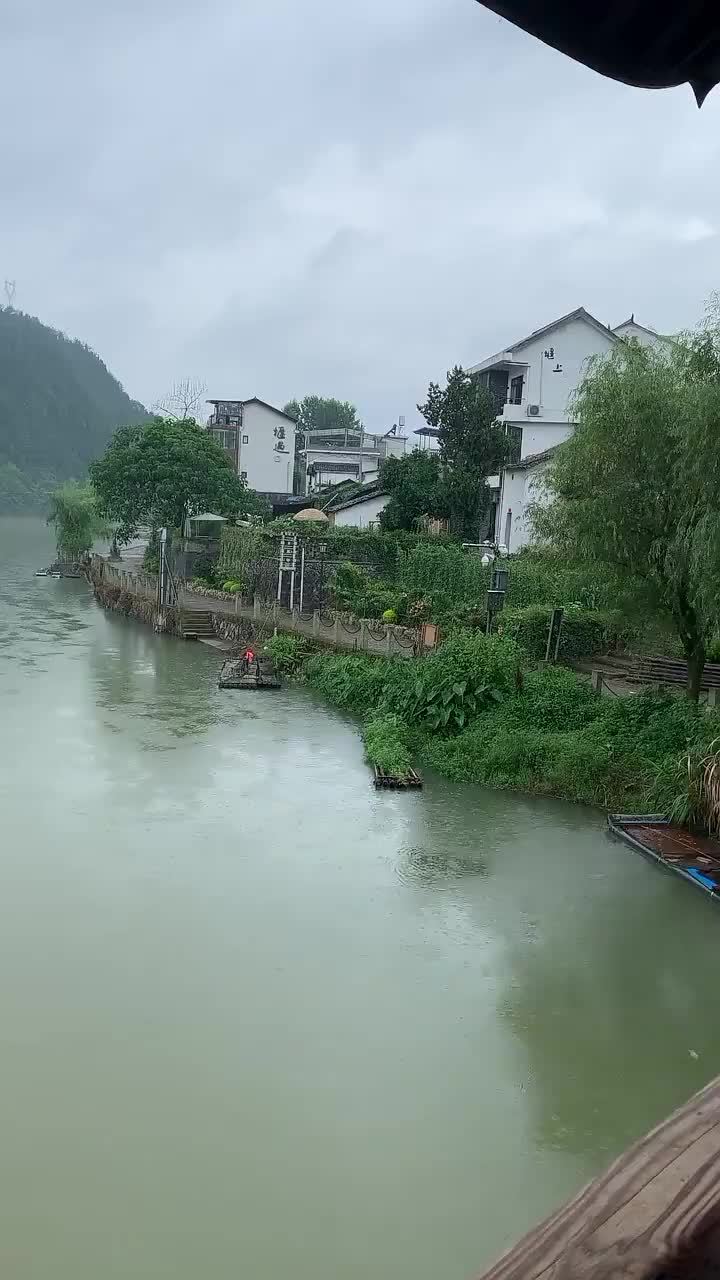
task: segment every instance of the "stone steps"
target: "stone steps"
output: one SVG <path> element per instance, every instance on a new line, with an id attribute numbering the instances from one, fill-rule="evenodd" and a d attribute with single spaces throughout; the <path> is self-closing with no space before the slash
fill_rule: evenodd
<path id="1" fill-rule="evenodd" d="M 211 611 L 202 609 L 182 609 L 182 628 L 183 634 L 191 633 L 199 639 L 217 639 L 213 625 Z"/>

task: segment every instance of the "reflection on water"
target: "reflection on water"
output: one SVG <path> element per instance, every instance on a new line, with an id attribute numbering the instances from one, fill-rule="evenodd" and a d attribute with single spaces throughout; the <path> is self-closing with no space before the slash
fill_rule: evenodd
<path id="1" fill-rule="evenodd" d="M 708 995 L 720 920 L 712 904 L 607 839 L 600 816 L 571 807 L 427 780 L 423 793 L 375 793 L 355 730 L 303 690 L 287 688 L 269 697 L 217 689 L 218 655 L 100 611 L 82 582 L 33 578 L 52 550 L 41 522 L 0 520 L 0 805 L 3 816 L 0 972 L 3 1048 L 0 1262 L 12 1280 L 196 1280 L 196 1276 L 359 1280 L 368 1277 L 464 1280 L 640 1132 L 719 1070 L 720 1040 Z"/>

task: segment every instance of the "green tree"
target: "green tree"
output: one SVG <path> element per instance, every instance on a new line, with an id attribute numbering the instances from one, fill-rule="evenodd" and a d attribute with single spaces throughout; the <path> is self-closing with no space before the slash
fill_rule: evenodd
<path id="1" fill-rule="evenodd" d="M 92 485 L 70 481 L 61 486 L 50 495 L 50 511 L 47 522 L 55 527 L 57 552 L 60 560 L 79 561 L 89 553 L 95 541 L 108 533 L 107 522 L 101 517 L 97 495 Z"/>
<path id="2" fill-rule="evenodd" d="M 390 457 L 381 463 L 380 482 L 383 488 L 390 496 L 388 503 L 380 515 L 380 525 L 384 530 L 417 529 L 420 520 L 425 516 L 436 517 L 446 515 L 442 466 L 437 452 L 416 450 L 402 457 Z"/>
<path id="3" fill-rule="evenodd" d="M 536 504 L 532 519 L 539 534 L 574 556 L 615 567 L 645 582 L 651 597 L 673 620 L 688 663 L 688 696 L 697 700 L 709 638 L 716 629 L 720 602 L 720 512 L 718 500 L 720 469 L 720 329 L 706 324 L 696 333 L 659 348 L 646 348 L 635 342 L 619 343 L 609 356 L 592 364 L 576 396 L 574 414 L 578 424 L 572 437 L 558 449 L 544 476 L 550 505 Z"/>
<path id="4" fill-rule="evenodd" d="M 293 488 L 295 493 L 305 492 L 305 478 L 301 451 L 305 447 L 306 433 L 320 430 L 361 431 L 362 427 L 355 406 L 349 402 L 343 402 L 334 398 L 308 395 L 301 400 L 293 399 L 284 406 L 284 412 L 290 415 L 296 422 L 294 476 Z"/>
<path id="5" fill-rule="evenodd" d="M 430 382 L 426 402 L 417 406 L 428 425 L 438 431 L 440 459 L 443 465 L 443 490 L 440 503 L 447 511 L 452 531 L 474 540 L 480 536 L 482 521 L 489 511 L 492 496 L 486 482 L 488 476 L 499 471 L 507 452 L 507 440 L 497 420 L 497 408 L 488 390 L 461 368 L 457 366 L 448 372 L 446 387 Z"/>
<path id="6" fill-rule="evenodd" d="M 140 525 L 147 524 L 152 528 L 182 528 L 187 516 L 204 511 L 231 516 L 256 510 L 257 500 L 236 474 L 217 441 L 193 420 L 172 420 L 156 417 L 143 427 L 122 427 L 114 436 L 104 456 L 90 466 L 90 474 L 104 515 L 116 521 L 118 541 L 126 541 L 136 533 Z"/>
<path id="7" fill-rule="evenodd" d="M 296 420 L 298 433 L 327 429 L 348 430 L 359 430 L 362 426 L 355 406 L 349 402 L 315 395 L 307 395 L 301 400 L 293 399 L 284 406 L 284 411 Z"/>

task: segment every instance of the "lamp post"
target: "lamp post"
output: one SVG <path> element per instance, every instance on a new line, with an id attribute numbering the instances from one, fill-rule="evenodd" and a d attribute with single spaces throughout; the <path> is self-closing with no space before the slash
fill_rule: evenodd
<path id="1" fill-rule="evenodd" d="M 498 567 L 498 553 L 497 548 L 493 546 L 493 554 L 485 553 L 480 561 L 486 569 L 492 566 L 491 582 L 487 594 L 486 634 L 491 635 L 494 615 L 503 609 L 506 594 L 509 576 L 508 568 Z"/>

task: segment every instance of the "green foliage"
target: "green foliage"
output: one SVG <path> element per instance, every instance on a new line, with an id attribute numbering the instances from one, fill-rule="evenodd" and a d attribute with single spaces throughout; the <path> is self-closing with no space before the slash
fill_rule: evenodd
<path id="1" fill-rule="evenodd" d="M 343 561 L 336 569 L 331 584 L 331 591 L 334 603 L 340 610 L 352 610 L 355 603 L 367 590 L 369 583 L 368 575 L 362 567 L 349 561 Z"/>
<path id="2" fill-rule="evenodd" d="M 134 534 L 142 523 L 153 527 L 183 528 L 186 517 L 194 511 L 211 511 L 232 517 L 252 505 L 253 498 L 233 470 L 217 440 L 191 420 L 176 421 L 155 417 L 146 426 L 121 428 L 114 436 L 104 456 L 91 466 L 90 473 L 104 513 L 118 522 L 118 536 L 122 542 Z"/>
<path id="3" fill-rule="evenodd" d="M 102 451 L 115 428 L 121 423 L 146 419 L 144 407 L 128 397 L 100 359 L 86 345 L 42 324 L 39 320 L 8 307 L 0 310 L 0 511 L 36 510 L 43 507 L 50 491 L 67 478 L 84 476 L 90 461 Z"/>
<path id="4" fill-rule="evenodd" d="M 620 342 L 606 359 L 594 362 L 577 395 L 573 413 L 578 423 L 575 433 L 556 452 L 545 474 L 552 505 L 535 511 L 536 529 L 552 543 L 587 561 L 609 564 L 646 583 L 659 607 L 672 616 L 689 665 L 689 695 L 697 697 L 707 642 L 716 626 L 720 596 L 720 511 L 717 499 L 720 459 L 717 446 L 717 424 L 720 417 L 720 326 L 716 323 L 661 350 Z"/>
<path id="5" fill-rule="evenodd" d="M 337 706 L 362 715 L 377 709 L 399 716 L 409 724 L 422 724 L 431 729 L 449 731 L 461 728 L 485 707 L 511 694 L 517 684 L 520 653 L 513 641 L 477 634 L 459 633 L 446 641 L 441 649 L 419 662 L 402 659 L 375 658 L 365 655 L 316 655 L 306 667 L 307 680 Z"/>
<path id="6" fill-rule="evenodd" d="M 615 652 L 625 647 L 628 629 L 626 618 L 617 611 L 586 610 L 570 606 L 563 619 L 559 650 L 560 659 L 570 659 L 584 657 L 599 653 Z M 510 636 L 532 657 L 540 660 L 545 657 L 552 610 L 549 606 L 531 605 L 524 608 L 505 608 L 497 619 L 497 630 L 499 634 Z"/>
<path id="7" fill-rule="evenodd" d="M 305 667 L 306 681 L 338 708 L 362 715 L 379 706 L 391 661 L 386 659 L 375 659 L 367 655 L 345 655 L 321 653 L 310 658 Z M 397 660 L 396 666 L 400 665 L 401 660 Z"/>
<path id="8" fill-rule="evenodd" d="M 475 541 L 480 535 L 481 526 L 489 510 L 491 498 L 486 482 L 487 477 L 499 470 L 507 454 L 507 439 L 497 421 L 497 405 L 485 386 L 457 365 L 448 372 L 446 388 L 442 388 L 436 383 L 429 383 L 426 403 L 417 406 L 429 426 L 438 430 L 442 476 L 440 505 L 449 517 L 451 530 L 462 536 Z"/>
<path id="9" fill-rule="evenodd" d="M 397 592 L 397 588 L 372 578 L 361 568 L 348 561 L 338 567 L 330 587 L 331 595 L 334 605 L 340 610 L 350 612 L 357 617 L 371 619 L 379 619 L 387 613 L 394 614 L 393 618 L 384 620 L 395 622 L 404 615 L 408 599 Z"/>
<path id="10" fill-rule="evenodd" d="M 54 525 L 58 555 L 63 560 L 78 561 L 90 552 L 95 541 L 107 533 L 107 525 L 100 515 L 97 496 L 91 485 L 83 485 L 70 481 L 57 489 L 50 495 L 50 512 L 46 523 Z"/>
<path id="11" fill-rule="evenodd" d="M 394 624 L 398 622 L 398 614 L 396 608 L 386 608 L 382 614 L 382 620 L 387 624 Z"/>
<path id="12" fill-rule="evenodd" d="M 349 402 L 343 402 L 331 397 L 325 397 L 314 395 L 307 395 L 301 400 L 293 399 L 284 406 L 284 412 L 296 420 L 296 430 L 301 433 L 322 430 L 359 430 L 362 426 L 355 406 Z"/>
<path id="13" fill-rule="evenodd" d="M 381 528 L 385 531 L 418 529 L 426 517 L 445 517 L 447 510 L 443 489 L 442 466 L 437 452 L 417 449 L 402 457 L 389 457 L 382 462 L 380 470 L 380 482 L 384 490 L 390 495 L 389 500 L 379 517 Z"/>
<path id="14" fill-rule="evenodd" d="M 435 731 L 455 731 L 463 728 L 482 710 L 507 696 L 514 690 L 518 677 L 520 654 L 514 643 L 496 636 L 459 632 L 448 639 L 440 649 L 418 663 L 403 662 L 392 665 L 382 693 L 382 704 L 411 723 L 421 725 Z"/>
<path id="15" fill-rule="evenodd" d="M 407 772 L 411 766 L 411 756 L 409 746 L 409 730 L 407 724 L 397 715 L 386 713 L 371 716 L 366 722 L 363 729 L 363 740 L 368 761 L 382 769 L 388 774 L 401 775 Z"/>
<path id="16" fill-rule="evenodd" d="M 595 697 L 586 681 L 562 668 L 547 668 L 526 674 L 522 689 L 496 709 L 478 717 L 468 730 L 452 738 L 428 738 L 423 757 L 442 773 L 454 779 L 535 792 L 553 794 L 576 801 L 621 809 L 668 811 L 669 798 L 677 794 L 677 759 L 692 743 L 704 741 L 709 733 L 708 718 L 684 700 L 654 692 L 616 699 Z"/>
<path id="17" fill-rule="evenodd" d="M 276 670 L 280 673 L 290 676 L 298 676 L 313 651 L 311 643 L 302 636 L 286 634 L 277 634 L 267 641 L 263 649 L 272 659 Z"/>
<path id="18" fill-rule="evenodd" d="M 441 622 L 442 615 L 455 606 L 466 603 L 485 608 L 486 595 L 490 582 L 490 570 L 482 565 L 480 557 L 469 554 L 456 545 L 444 545 L 426 541 L 410 550 L 403 563 L 400 578 L 401 586 L 414 597 L 430 601 L 432 617 Z"/>
<path id="19" fill-rule="evenodd" d="M 243 587 L 241 581 L 233 579 L 228 579 L 223 582 L 221 589 L 228 593 L 238 593 L 242 591 Z"/>

